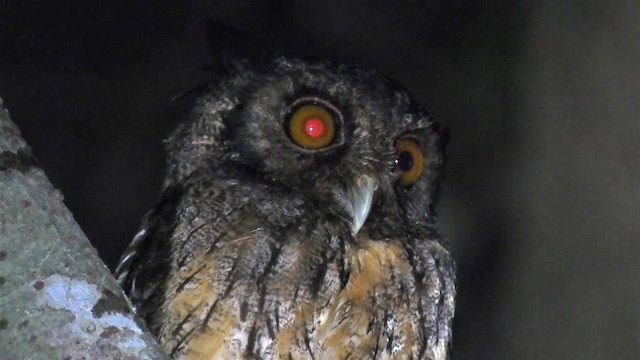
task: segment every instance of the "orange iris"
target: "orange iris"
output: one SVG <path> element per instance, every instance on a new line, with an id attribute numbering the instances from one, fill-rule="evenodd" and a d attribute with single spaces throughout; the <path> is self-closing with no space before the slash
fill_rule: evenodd
<path id="1" fill-rule="evenodd" d="M 322 107 L 315 105 L 305 105 L 295 110 L 289 122 L 289 134 L 293 141 L 299 146 L 310 149 L 319 149 L 328 146 L 333 140 L 335 133 L 335 124 L 333 116 L 326 110 Z"/>
<path id="2" fill-rule="evenodd" d="M 398 141 L 395 146 L 397 157 L 395 161 L 397 171 L 400 173 L 400 181 L 402 185 L 407 186 L 415 182 L 419 178 L 422 173 L 424 165 L 424 158 L 418 142 L 410 138 L 406 138 Z"/>

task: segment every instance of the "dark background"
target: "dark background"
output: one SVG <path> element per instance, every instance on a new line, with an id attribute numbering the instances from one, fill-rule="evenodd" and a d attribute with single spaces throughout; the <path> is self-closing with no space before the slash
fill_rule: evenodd
<path id="1" fill-rule="evenodd" d="M 403 1 L 168 1 L 66 1 L 48 2 L 0 0 L 0 95 L 54 185 L 61 190 L 71 211 L 109 266 L 113 265 L 133 234 L 142 215 L 154 204 L 163 173 L 162 140 L 184 112 L 186 103 L 169 103 L 171 97 L 211 78 L 202 65 L 212 62 L 205 39 L 205 19 L 212 19 L 243 27 L 264 43 L 291 55 L 335 58 L 359 62 L 402 81 L 440 122 L 452 129 L 440 210 L 443 230 L 451 240 L 459 269 L 459 297 L 454 332 L 454 359 L 636 359 L 640 357 L 639 235 L 640 195 L 640 1 L 501 1 L 483 2 L 467 0 Z"/>

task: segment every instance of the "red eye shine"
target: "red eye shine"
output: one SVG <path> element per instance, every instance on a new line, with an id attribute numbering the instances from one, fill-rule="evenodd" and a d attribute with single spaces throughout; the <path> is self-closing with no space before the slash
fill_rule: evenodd
<path id="1" fill-rule="evenodd" d="M 313 138 L 317 138 L 322 137 L 325 133 L 325 126 L 324 122 L 320 119 L 316 117 L 310 117 L 305 122 L 305 132 L 309 137 Z"/>

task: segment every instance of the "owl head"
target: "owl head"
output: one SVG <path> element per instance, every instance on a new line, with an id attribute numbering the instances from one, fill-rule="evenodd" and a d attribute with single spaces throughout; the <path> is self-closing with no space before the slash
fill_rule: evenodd
<path id="1" fill-rule="evenodd" d="M 406 233 L 407 228 L 432 228 L 435 220 L 433 208 L 443 157 L 443 140 L 438 126 L 402 86 L 393 80 L 357 66 L 336 65 L 329 62 L 314 62 L 279 57 L 255 67 L 244 62 L 228 73 L 223 80 L 210 84 L 198 99 L 193 111 L 168 141 L 169 164 L 165 187 L 178 183 L 200 168 L 211 169 L 222 177 L 252 179 L 300 196 L 339 216 L 354 234 L 364 230 L 376 237 L 388 237 Z"/>

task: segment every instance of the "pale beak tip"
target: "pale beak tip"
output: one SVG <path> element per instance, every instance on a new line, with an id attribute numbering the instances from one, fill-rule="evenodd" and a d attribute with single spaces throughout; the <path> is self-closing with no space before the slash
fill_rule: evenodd
<path id="1" fill-rule="evenodd" d="M 351 230 L 353 235 L 356 235 L 365 223 L 371 209 L 374 193 L 378 186 L 377 180 L 370 176 L 366 175 L 362 175 L 357 179 L 356 184 L 350 191 L 350 195 L 352 222 Z"/>

